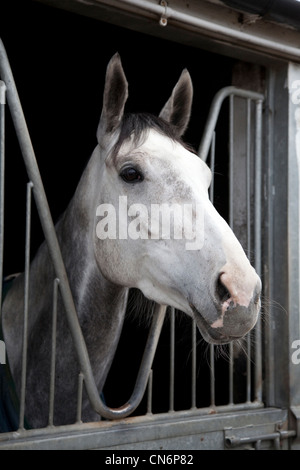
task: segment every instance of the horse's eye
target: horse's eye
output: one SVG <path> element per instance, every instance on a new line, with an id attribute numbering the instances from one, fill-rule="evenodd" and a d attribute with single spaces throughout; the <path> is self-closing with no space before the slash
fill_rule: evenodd
<path id="1" fill-rule="evenodd" d="M 144 177 L 143 176 L 138 170 L 132 167 L 127 167 L 121 171 L 120 175 L 125 182 L 130 183 L 134 183 L 143 181 Z"/>

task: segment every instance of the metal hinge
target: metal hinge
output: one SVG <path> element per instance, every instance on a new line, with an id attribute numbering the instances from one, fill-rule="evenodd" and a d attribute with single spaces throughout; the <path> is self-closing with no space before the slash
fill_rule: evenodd
<path id="1" fill-rule="evenodd" d="M 250 447 L 258 450 L 268 444 L 264 441 L 269 441 L 269 447 L 277 449 L 281 449 L 282 445 L 282 440 L 287 439 L 296 435 L 296 431 L 285 429 L 286 423 L 278 422 L 280 423 L 271 423 L 259 425 L 251 425 L 238 428 L 224 428 L 224 440 L 226 448 L 234 448 L 243 446 L 248 448 Z"/>

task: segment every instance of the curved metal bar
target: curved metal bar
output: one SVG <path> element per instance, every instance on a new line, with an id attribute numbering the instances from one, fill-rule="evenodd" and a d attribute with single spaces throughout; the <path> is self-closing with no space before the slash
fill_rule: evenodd
<path id="1" fill-rule="evenodd" d="M 39 216 L 43 231 L 54 267 L 56 277 L 59 279 L 61 294 L 74 343 L 80 368 L 84 378 L 86 390 L 91 403 L 97 413 L 105 417 L 114 419 L 128 416 L 138 405 L 138 401 L 143 397 L 151 367 L 163 321 L 166 307 L 162 306 L 157 306 L 153 319 L 135 388 L 131 398 L 123 407 L 116 409 L 111 409 L 102 403 L 94 378 L 84 338 L 80 326 L 61 253 L 50 211 L 26 122 L 8 59 L 2 40 L 0 38 L 0 76 L 7 87 L 6 94 L 7 100 L 23 157 L 29 178 L 33 185 L 33 192 Z"/>
<path id="2" fill-rule="evenodd" d="M 128 416 L 136 409 L 144 395 L 151 370 L 152 364 L 160 334 L 164 320 L 167 307 L 157 304 L 153 317 L 152 323 L 150 328 L 146 345 L 133 392 L 128 402 L 119 408 L 108 408 L 99 397 L 99 407 L 95 402 L 95 410 L 104 417 L 110 419 L 119 419 Z"/>
<path id="3" fill-rule="evenodd" d="M 236 96 L 244 98 L 249 98 L 256 101 L 264 101 L 264 95 L 259 93 L 242 89 L 233 86 L 229 86 L 223 88 L 217 92 L 212 102 L 206 123 L 204 130 L 202 139 L 199 148 L 198 152 L 198 156 L 204 161 L 206 161 L 212 140 L 220 110 L 223 103 L 224 99 L 233 94 Z"/>

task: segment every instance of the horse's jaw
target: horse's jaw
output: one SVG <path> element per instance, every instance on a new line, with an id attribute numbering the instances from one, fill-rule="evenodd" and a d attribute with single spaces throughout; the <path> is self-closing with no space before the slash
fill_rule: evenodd
<path id="1" fill-rule="evenodd" d="M 209 343 L 220 344 L 227 343 L 245 336 L 256 324 L 260 309 L 260 302 L 261 282 L 254 269 L 246 262 L 246 269 L 248 276 L 248 284 L 242 275 L 235 279 L 232 265 L 223 265 L 224 271 L 219 276 L 215 275 L 216 283 L 205 282 L 197 282 L 197 276 L 189 276 L 189 283 L 184 283 L 182 276 L 177 277 L 174 272 L 167 274 L 162 265 L 159 270 L 152 265 L 147 267 L 147 276 L 140 280 L 137 286 L 147 298 L 163 305 L 169 305 L 185 313 L 196 321 L 197 326 L 204 339 Z M 239 282 L 240 277 L 245 281 Z"/>

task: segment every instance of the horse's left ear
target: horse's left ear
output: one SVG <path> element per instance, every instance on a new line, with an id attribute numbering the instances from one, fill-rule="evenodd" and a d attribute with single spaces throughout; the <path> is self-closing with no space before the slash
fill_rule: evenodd
<path id="1" fill-rule="evenodd" d="M 123 116 L 125 104 L 128 97 L 128 85 L 122 66 L 120 57 L 117 52 L 111 59 L 107 67 L 104 90 L 102 111 L 97 133 L 98 144 L 100 143 L 105 135 L 113 133 L 119 126 Z"/>
<path id="2" fill-rule="evenodd" d="M 184 69 L 177 83 L 172 92 L 171 96 L 161 111 L 159 117 L 172 124 L 177 130 L 179 137 L 183 135 L 188 125 L 191 113 L 192 102 L 193 96 L 193 87 L 190 75 L 186 68 Z"/>

